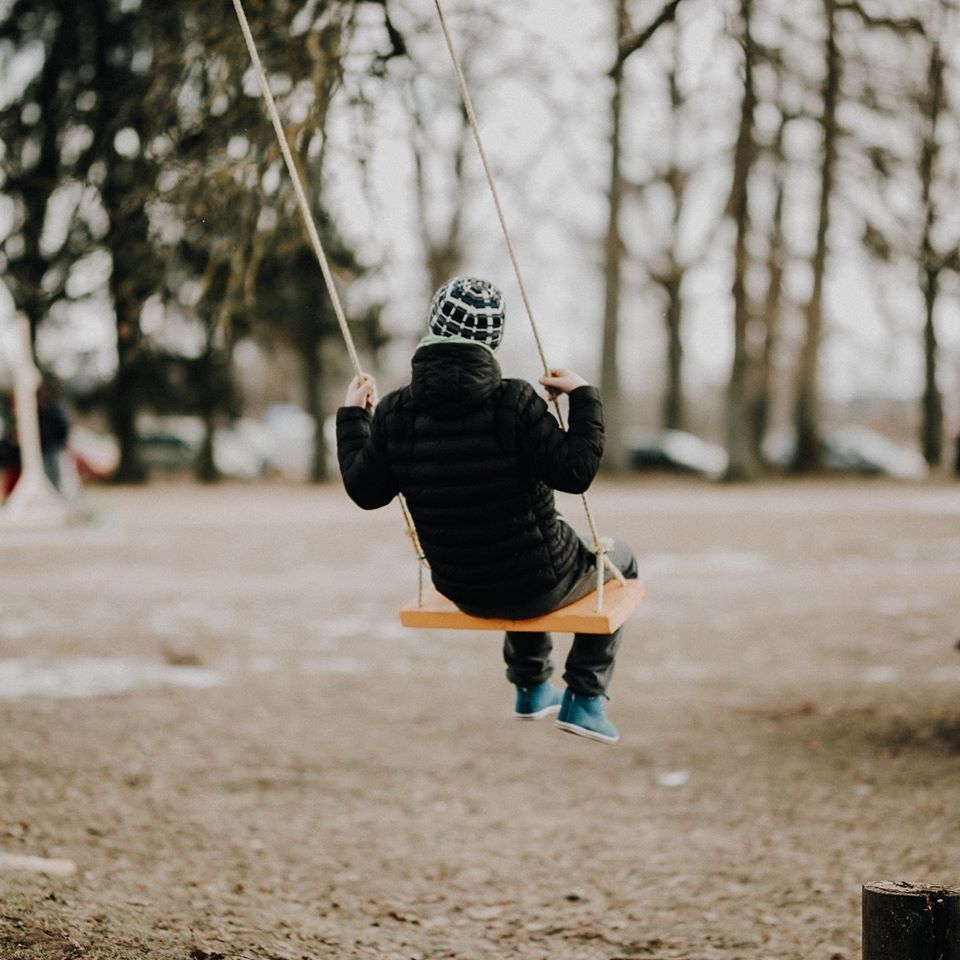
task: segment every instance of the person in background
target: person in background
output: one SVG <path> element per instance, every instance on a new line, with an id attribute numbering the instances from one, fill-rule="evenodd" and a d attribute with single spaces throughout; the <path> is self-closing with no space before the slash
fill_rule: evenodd
<path id="1" fill-rule="evenodd" d="M 15 425 L 12 395 L 0 395 L 0 502 L 4 501 L 9 495 L 19 477 L 20 463 L 19 445 L 16 440 Z"/>
<path id="2" fill-rule="evenodd" d="M 39 430 L 42 455 L 45 473 L 56 489 L 61 490 L 61 455 L 66 447 L 69 434 L 69 419 L 63 403 L 59 401 L 52 386 L 48 381 L 44 381 L 39 388 L 37 397 Z"/>
<path id="3" fill-rule="evenodd" d="M 57 490 L 61 490 L 61 476 L 60 461 L 69 436 L 69 419 L 64 405 L 58 400 L 51 384 L 46 381 L 40 385 L 37 395 L 37 410 L 41 452 L 45 475 Z M 19 479 L 22 467 L 19 439 L 16 424 L 16 400 L 11 396 L 0 419 L 3 424 L 2 436 L 0 436 L 0 471 L 2 475 L 1 487 L 4 499 L 9 496 Z"/>

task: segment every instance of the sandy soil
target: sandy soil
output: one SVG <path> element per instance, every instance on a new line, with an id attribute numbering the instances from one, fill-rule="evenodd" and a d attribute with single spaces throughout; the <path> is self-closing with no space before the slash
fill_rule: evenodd
<path id="1" fill-rule="evenodd" d="M 650 597 L 627 629 L 609 704 L 623 738 L 614 748 L 562 734 L 549 722 L 515 723 L 495 634 L 402 631 L 395 611 L 415 590 L 415 569 L 396 509 L 363 514 L 336 487 L 166 485 L 87 492 L 97 523 L 65 531 L 0 530 L 0 674 L 34 678 L 0 687 L 0 853 L 73 860 L 73 876 L 0 871 L 0 958 L 66 958 L 312 958 L 570 960 L 793 958 L 852 960 L 859 955 L 861 884 L 880 879 L 960 882 L 960 487 L 850 482 L 726 488 L 660 481 L 598 486 L 591 502 L 603 528 L 634 543 Z M 140 684 L 99 696 L 78 681 L 114 670 Z"/>

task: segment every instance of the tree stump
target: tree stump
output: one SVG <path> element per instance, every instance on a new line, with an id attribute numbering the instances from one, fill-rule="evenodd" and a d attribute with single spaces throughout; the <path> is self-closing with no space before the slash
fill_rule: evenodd
<path id="1" fill-rule="evenodd" d="M 862 892 L 863 960 L 960 960 L 960 890 L 930 885 L 883 881 L 865 885 Z"/>

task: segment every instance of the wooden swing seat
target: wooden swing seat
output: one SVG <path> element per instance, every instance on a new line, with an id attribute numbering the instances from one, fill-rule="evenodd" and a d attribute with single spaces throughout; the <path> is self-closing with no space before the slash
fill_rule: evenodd
<path id="1" fill-rule="evenodd" d="M 431 586 L 425 588 L 422 605 L 415 600 L 400 608 L 400 621 L 404 627 L 433 628 L 461 630 L 533 632 L 550 631 L 574 633 L 610 634 L 623 625 L 636 609 L 645 595 L 645 586 L 640 580 L 627 580 L 624 584 L 612 579 L 604 585 L 604 600 L 602 613 L 596 611 L 596 593 L 592 592 L 578 601 L 543 616 L 524 620 L 475 617 L 462 612 Z"/>

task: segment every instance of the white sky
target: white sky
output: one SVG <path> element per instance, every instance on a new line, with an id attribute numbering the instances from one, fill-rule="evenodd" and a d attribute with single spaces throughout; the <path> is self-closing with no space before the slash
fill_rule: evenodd
<path id="1" fill-rule="evenodd" d="M 544 74 L 534 87 L 521 76 L 485 71 L 492 78 L 473 91 L 487 151 L 495 172 L 533 308 L 551 363 L 574 365 L 589 377 L 597 376 L 602 312 L 601 244 L 606 217 L 608 94 L 612 44 L 608 5 L 571 0 L 530 0 L 529 4 L 503 5 L 498 16 L 515 24 L 495 41 L 499 57 L 527 56 Z M 412 237 L 413 215 L 407 117 L 395 101 L 380 108 L 370 169 L 371 194 L 358 179 L 347 144 L 353 132 L 345 123 L 333 129 L 326 190 L 344 227 L 371 257 L 386 263 L 380 278 L 361 291 L 347 292 L 347 307 L 355 298 L 386 297 L 388 326 L 406 338 L 394 351 L 398 366 L 385 379 L 405 377 L 405 356 L 422 327 L 427 297 L 416 241 Z M 909 275 L 889 276 L 883 286 L 844 237 L 836 236 L 827 295 L 828 334 L 823 355 L 824 390 L 838 398 L 875 394 L 917 396 L 921 382 L 919 301 Z M 700 123 L 671 138 L 661 96 L 662 75 L 658 65 L 670 51 L 669 29 L 628 64 L 628 174 L 641 179 L 672 150 L 679 156 L 722 156 L 730 147 L 738 104 L 736 67 L 717 7 L 699 3 L 685 22 L 682 60 Z M 731 354 L 729 256 L 724 248 L 688 275 L 686 335 L 687 384 L 726 382 Z M 509 326 L 501 357 L 508 374 L 535 377 L 540 368 L 490 199 L 472 153 L 469 167 L 477 187 L 468 207 L 472 242 L 467 271 L 486 274 L 502 285 L 508 298 Z M 662 379 L 663 341 L 660 297 L 634 266 L 625 279 L 621 365 L 625 385 L 649 386 Z M 94 369 L 101 372 L 113 361 L 112 320 L 102 296 L 75 308 L 47 331 L 39 347 L 45 353 L 84 350 Z M 698 182 L 682 226 L 692 248 L 713 221 L 729 187 L 727 165 L 715 162 Z M 948 413 L 960 418 L 960 317 L 954 295 L 942 315 L 943 385 L 949 392 Z M 416 52 L 440 83 L 455 84 L 442 38 L 437 28 L 416 40 Z M 657 241 L 656 206 L 627 214 L 623 231 L 641 247 Z M 787 219 L 798 240 L 809 237 L 816 205 L 800 194 Z M 12 310 L 11 300 L 0 283 L 0 329 Z M 816 154 L 815 128 L 798 147 Z M 452 29 L 463 27 L 450 1 Z"/>

